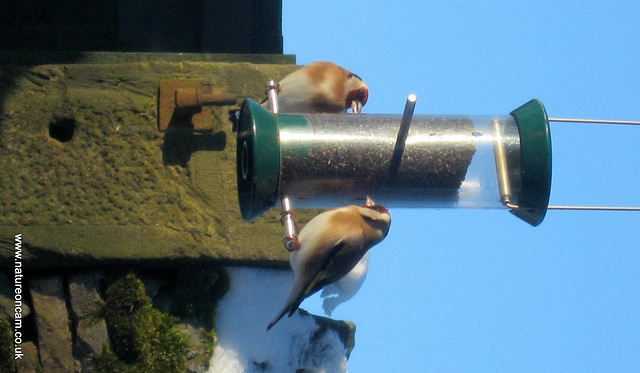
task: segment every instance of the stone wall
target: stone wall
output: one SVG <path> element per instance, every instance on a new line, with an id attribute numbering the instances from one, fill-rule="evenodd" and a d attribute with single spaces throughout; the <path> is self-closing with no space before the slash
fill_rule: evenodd
<path id="1" fill-rule="evenodd" d="M 15 272 L 20 261 L 22 306 L 22 359 L 15 360 L 19 372 L 32 372 L 44 366 L 47 372 L 88 371 L 92 355 L 101 354 L 110 343 L 109 325 L 98 312 L 114 276 L 135 273 L 145 285 L 147 295 L 156 312 L 179 318 L 175 327 L 191 339 L 184 367 L 190 371 L 204 371 L 208 363 L 207 344 L 216 328 L 205 320 L 213 320 L 214 310 L 201 305 L 188 290 L 219 292 L 217 272 L 220 265 L 243 265 L 288 268 L 287 254 L 282 245 L 282 228 L 276 210 L 248 223 L 240 219 L 235 183 L 235 139 L 228 113 L 240 104 L 202 108 L 212 120 L 207 131 L 182 131 L 162 133 L 157 130 L 157 99 L 160 80 L 177 79 L 206 82 L 214 91 L 260 100 L 267 80 L 278 79 L 297 68 L 289 56 L 239 56 L 103 53 L 0 53 L 0 265 L 0 319 L 14 323 Z M 302 225 L 316 212 L 297 211 Z M 20 258 L 16 257 L 16 237 L 20 237 Z"/>
<path id="2" fill-rule="evenodd" d="M 107 310 L 112 309 L 114 290 L 108 291 L 116 281 L 142 281 L 142 295 L 129 290 L 117 294 L 117 306 L 127 314 L 137 306 L 137 299 L 148 300 L 154 311 L 175 318 L 175 335 L 183 335 L 188 344 L 179 358 L 180 368 L 175 371 L 206 372 L 209 364 L 215 336 L 214 318 L 216 301 L 227 291 L 229 284 L 224 269 L 214 264 L 190 263 L 180 267 L 155 269 L 126 266 L 67 271 L 51 271 L 31 276 L 22 286 L 21 316 L 15 318 L 14 277 L 0 272 L 0 313 L 19 334 L 19 346 L 11 337 L 11 352 L 19 354 L 14 361 L 18 372 L 31 372 L 40 367 L 49 372 L 94 371 L 94 357 L 107 356 L 114 346 L 122 345 L 121 337 L 136 339 L 135 334 L 148 335 L 149 324 L 139 323 L 137 331 L 128 329 L 118 335 L 118 325 L 110 318 Z M 138 356 L 128 363 L 150 365 L 155 364 Z M 147 349 L 153 338 L 147 338 L 135 342 L 141 345 L 140 350 Z M 120 358 L 127 360 L 124 352 Z"/>

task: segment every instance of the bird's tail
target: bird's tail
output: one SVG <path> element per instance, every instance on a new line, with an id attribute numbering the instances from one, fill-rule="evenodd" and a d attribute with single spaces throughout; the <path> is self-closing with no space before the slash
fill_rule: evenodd
<path id="1" fill-rule="evenodd" d="M 277 323 L 284 315 L 288 313 L 289 318 L 295 312 L 305 297 L 304 290 L 301 283 L 294 283 L 294 286 L 291 290 L 287 300 L 283 308 L 274 319 L 267 327 L 267 331 Z"/>
<path id="2" fill-rule="evenodd" d="M 288 312 L 290 312 L 289 308 L 291 308 L 288 305 L 284 307 L 274 319 L 275 320 L 271 321 L 267 327 L 267 331 L 268 331 Z"/>

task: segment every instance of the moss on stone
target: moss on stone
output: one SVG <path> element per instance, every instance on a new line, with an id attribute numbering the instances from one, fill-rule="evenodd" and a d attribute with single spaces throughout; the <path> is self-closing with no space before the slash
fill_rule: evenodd
<path id="1" fill-rule="evenodd" d="M 214 329 L 213 320 L 211 316 L 216 314 L 216 309 L 218 301 L 229 290 L 230 284 L 229 277 L 222 267 L 204 264 L 205 265 L 191 265 L 178 268 L 176 288 L 173 301 L 174 309 L 172 313 L 182 319 L 195 319 L 207 329 Z"/>
<path id="2" fill-rule="evenodd" d="M 102 354 L 92 360 L 96 372 L 183 372 L 186 360 L 185 354 L 188 346 L 187 338 L 179 332 L 176 326 L 177 319 L 161 312 L 153 308 L 150 299 L 146 296 L 144 285 L 134 274 L 127 274 L 112 284 L 106 291 L 104 305 L 100 313 L 105 317 L 111 342 L 113 349 L 106 347 Z"/>
<path id="3" fill-rule="evenodd" d="M 12 349 L 14 345 L 13 337 L 13 333 L 11 325 L 8 320 L 0 316 L 0 373 L 11 373 L 15 372 L 15 362 Z"/>
<path id="4" fill-rule="evenodd" d="M 179 317 L 179 327 L 189 335 L 189 349 L 187 365 L 188 371 L 207 371 L 212 356 L 215 343 L 216 330 L 214 321 L 218 302 L 230 288 L 230 282 L 227 272 L 220 266 L 212 263 L 185 264 L 176 271 L 175 288 L 164 290 L 164 299 L 169 298 L 169 304 L 165 306 L 172 315 Z M 163 294 L 158 297 L 163 298 Z M 157 298 L 153 298 L 155 303 Z"/>

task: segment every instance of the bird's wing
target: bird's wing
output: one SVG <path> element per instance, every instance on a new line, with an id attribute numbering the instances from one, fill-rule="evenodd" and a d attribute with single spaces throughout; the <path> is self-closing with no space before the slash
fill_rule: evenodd
<path id="1" fill-rule="evenodd" d="M 338 254 L 345 246 L 345 242 L 340 242 L 332 248 L 328 255 L 324 258 L 323 262 L 316 273 L 304 288 L 305 289 L 299 300 L 298 305 L 302 302 L 302 300 L 318 291 L 327 284 L 335 281 L 330 281 L 332 277 L 328 270 L 335 263 L 336 259 L 340 257 Z"/>
<path id="2" fill-rule="evenodd" d="M 316 292 L 326 284 L 326 269 L 335 255 L 344 247 L 344 243 L 339 243 L 333 247 L 329 255 L 322 259 L 325 261 L 312 273 L 305 273 L 304 279 L 296 279 L 290 292 L 284 307 L 267 327 L 267 331 L 281 319 L 287 313 L 290 318 L 305 298 Z"/>
<path id="3" fill-rule="evenodd" d="M 321 289 L 326 285 L 337 281 L 351 271 L 365 253 L 362 237 L 363 223 L 361 218 L 353 219 L 353 211 L 343 210 L 328 216 L 330 221 L 331 233 L 322 235 L 322 241 L 312 243 L 318 247 L 322 247 L 327 249 L 313 251 L 305 260 L 305 265 L 301 272 L 302 279 L 300 288 L 301 292 L 296 300 L 296 308 L 303 300 Z"/>

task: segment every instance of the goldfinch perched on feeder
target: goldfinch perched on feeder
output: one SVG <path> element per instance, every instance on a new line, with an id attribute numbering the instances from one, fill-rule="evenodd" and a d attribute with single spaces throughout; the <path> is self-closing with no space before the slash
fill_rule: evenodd
<path id="1" fill-rule="evenodd" d="M 359 76 L 331 62 L 325 61 L 318 61 L 309 64 L 302 68 L 284 77 L 279 83 L 279 93 L 278 97 L 279 111 L 291 113 L 345 113 L 350 107 L 354 113 L 359 113 L 368 100 L 368 87 Z M 261 106 L 268 107 L 266 100 Z"/>
<path id="2" fill-rule="evenodd" d="M 268 326 L 267 331 L 274 325 L 287 313 L 289 317 L 293 314 L 304 299 L 318 291 L 326 285 L 336 282 L 349 273 L 363 257 L 369 249 L 384 239 L 387 235 L 391 220 L 390 216 L 386 208 L 376 204 L 368 196 L 363 207 L 353 205 L 323 212 L 309 221 L 299 234 L 300 249 L 292 252 L 290 256 L 290 263 L 294 273 L 294 282 L 284 307 Z"/>

